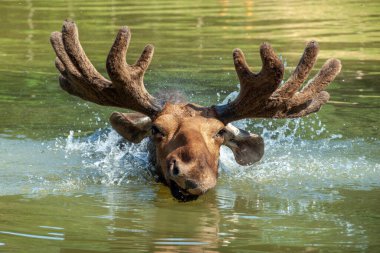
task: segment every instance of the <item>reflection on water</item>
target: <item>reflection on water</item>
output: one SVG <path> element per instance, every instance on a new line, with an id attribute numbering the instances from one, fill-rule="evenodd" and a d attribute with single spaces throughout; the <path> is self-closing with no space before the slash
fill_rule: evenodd
<path id="1" fill-rule="evenodd" d="M 24 237 L 36 239 L 51 240 L 64 240 L 64 238 L 60 237 L 46 236 L 36 235 L 30 234 L 18 233 L 6 231 L 0 231 L 0 234 L 7 235 L 11 235 L 20 237 Z M 53 233 L 47 233 L 50 235 Z M 56 235 L 55 232 L 54 235 Z"/>
<path id="2" fill-rule="evenodd" d="M 379 201 L 380 192 L 379 111 L 380 92 L 378 83 L 380 68 L 379 20 L 380 4 L 376 1 L 283 1 L 214 0 L 204 1 L 118 1 L 29 0 L 21 1 L 5 0 L 0 2 L 1 21 L 0 56 L 0 238 L 0 251 L 9 252 L 299 252 L 377 252 L 380 244 Z M 266 152 L 263 160 L 251 167 L 240 167 L 235 163 L 229 150 L 222 149 L 218 187 L 194 202 L 180 204 L 173 200 L 167 188 L 154 182 L 147 158 L 146 142 L 138 145 L 123 142 L 108 126 L 108 115 L 115 109 L 88 104 L 67 95 L 58 88 L 54 57 L 48 41 L 49 33 L 60 28 L 64 18 L 73 18 L 78 24 L 84 48 L 100 72 L 105 73 L 105 59 L 118 27 L 129 24 L 134 36 L 127 56 L 135 60 L 146 43 L 153 43 L 156 47 L 155 57 L 145 79 L 150 92 L 179 87 L 195 102 L 206 105 L 217 103 L 236 89 L 237 80 L 231 58 L 232 49 L 240 46 L 246 53 L 248 62 L 258 71 L 260 64 L 258 48 L 263 41 L 269 41 L 286 62 L 286 75 L 290 74 L 297 62 L 307 40 L 314 39 L 320 42 L 321 50 L 315 73 L 327 58 L 336 57 L 342 60 L 343 71 L 329 88 L 332 100 L 318 114 L 301 120 L 258 120 L 237 122 L 239 126 L 263 135 L 266 143 Z"/>
<path id="3" fill-rule="evenodd" d="M 226 190 L 226 186 L 221 186 L 198 202 L 182 205 L 174 204 L 169 194 L 159 186 L 154 187 L 154 195 L 149 195 L 143 188 L 147 186 L 122 187 L 122 188 L 99 187 L 90 193 L 70 196 L 52 195 L 39 199 L 16 196 L 1 197 L 1 203 L 7 202 L 14 210 L 1 204 L 4 219 L 14 218 L 11 224 L 2 225 L 0 234 L 2 243 L 9 248 L 24 248 L 30 244 L 45 245 L 43 249 L 38 247 L 29 252 L 50 252 L 61 247 L 71 253 L 77 250 L 118 251 L 118 249 L 152 252 L 188 252 L 193 251 L 219 252 L 223 251 L 234 252 L 241 250 L 256 250 L 268 252 L 303 252 L 307 250 L 337 250 L 357 252 L 371 250 L 371 243 L 376 242 L 378 230 L 375 213 L 367 212 L 364 218 L 361 213 L 355 213 L 356 207 L 375 208 L 379 192 L 342 191 L 345 201 L 297 200 L 290 200 L 266 196 L 254 191 L 246 191 L 243 195 L 238 191 Z M 39 210 L 42 204 L 47 211 Z M 366 201 L 359 200 L 365 195 Z M 54 240 L 58 243 L 47 243 Z M 38 213 L 37 218 L 33 218 Z"/>

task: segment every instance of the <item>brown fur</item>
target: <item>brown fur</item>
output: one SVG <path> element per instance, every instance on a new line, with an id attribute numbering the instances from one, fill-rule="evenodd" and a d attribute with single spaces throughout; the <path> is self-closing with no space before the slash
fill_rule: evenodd
<path id="1" fill-rule="evenodd" d="M 153 136 L 153 139 L 156 144 L 156 156 L 160 171 L 166 181 L 170 185 L 171 180 L 175 182 L 183 189 L 187 190 L 186 181 L 189 180 L 196 183 L 199 186 L 193 189 L 188 189 L 189 193 L 197 195 L 202 194 L 211 188 L 215 186 L 218 172 L 219 149 L 223 142 L 223 138 L 216 137 L 217 133 L 224 128 L 224 124 L 215 118 L 202 116 L 210 113 L 207 108 L 203 108 L 193 104 L 179 104 L 175 105 L 167 103 L 163 110 L 154 121 L 154 125 L 164 133 L 163 137 L 157 137 Z M 171 168 L 171 164 L 174 160 L 180 171 L 178 175 L 173 174 Z"/>

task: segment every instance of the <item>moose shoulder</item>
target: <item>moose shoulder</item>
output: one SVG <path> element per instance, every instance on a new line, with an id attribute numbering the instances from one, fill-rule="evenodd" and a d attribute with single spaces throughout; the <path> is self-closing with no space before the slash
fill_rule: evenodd
<path id="1" fill-rule="evenodd" d="M 70 21 L 65 21 L 61 32 L 52 32 L 51 42 L 57 56 L 55 65 L 61 74 L 59 78 L 61 87 L 70 94 L 101 105 L 118 107 L 134 110 L 134 113 L 126 113 L 116 112 L 111 115 L 110 120 L 112 127 L 122 136 L 129 141 L 136 143 L 147 137 L 152 138 L 155 146 L 157 172 L 162 180 L 171 190 L 172 195 L 179 200 L 184 201 L 193 200 L 215 186 L 217 181 L 220 146 L 225 145 L 233 151 L 236 161 L 242 165 L 248 165 L 260 160 L 264 152 L 264 143 L 261 137 L 237 128 L 230 123 L 237 120 L 247 118 L 290 118 L 301 117 L 317 111 L 329 100 L 329 94 L 324 90 L 340 71 L 341 67 L 340 61 L 335 59 L 328 60 L 314 78 L 301 88 L 316 60 L 318 52 L 318 44 L 314 41 L 309 42 L 296 68 L 287 81 L 281 86 L 284 68 L 282 63 L 269 44 L 264 43 L 260 49 L 263 66 L 259 73 L 252 73 L 241 50 L 235 49 L 233 53 L 234 64 L 241 86 L 240 92 L 236 99 L 225 105 L 215 105 L 207 107 L 191 103 L 175 102 L 163 100 L 150 95 L 145 88 L 143 78 L 153 56 L 153 45 L 147 45 L 139 59 L 132 66 L 126 63 L 126 53 L 131 37 L 129 29 L 123 26 L 119 31 L 107 59 L 107 71 L 111 80 L 104 78 L 93 66 L 85 54 L 80 44 L 76 25 Z"/>

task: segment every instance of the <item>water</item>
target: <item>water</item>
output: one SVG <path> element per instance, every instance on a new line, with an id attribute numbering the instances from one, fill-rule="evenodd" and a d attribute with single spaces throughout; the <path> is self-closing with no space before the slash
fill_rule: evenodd
<path id="1" fill-rule="evenodd" d="M 319 1 L 207 1 L 154 1 L 142 0 L 137 2 L 113 1 L 5 1 L 0 1 L 0 118 L 0 252 L 288 252 L 380 252 L 380 128 L 380 89 L 378 83 L 380 75 L 380 4 L 376 1 Z M 127 58 L 134 61 L 146 43 L 154 43 L 156 50 L 150 69 L 145 78 L 149 91 L 153 93 L 163 89 L 180 88 L 192 101 L 206 105 L 221 102 L 226 96 L 237 90 L 237 80 L 231 58 L 231 50 L 237 46 L 243 49 L 251 66 L 257 71 L 260 65 L 258 46 L 264 41 L 269 41 L 287 63 L 286 76 L 291 73 L 307 40 L 314 39 L 320 42 L 321 50 L 314 74 L 327 58 L 336 57 L 342 60 L 343 71 L 329 88 L 332 100 L 316 115 L 296 120 L 253 120 L 237 122 L 240 127 L 259 133 L 265 138 L 266 148 L 263 160 L 251 167 L 240 167 L 233 160 L 229 149 L 221 149 L 220 177 L 216 188 L 192 203 L 177 203 L 167 188 L 154 182 L 146 156 L 146 142 L 137 145 L 124 143 L 107 122 L 109 114 L 116 109 L 97 106 L 69 96 L 58 88 L 53 54 L 48 41 L 49 34 L 59 28 L 66 17 L 74 18 L 79 27 L 81 40 L 86 52 L 100 72 L 105 73 L 105 59 L 118 26 L 129 25 L 134 33 Z"/>

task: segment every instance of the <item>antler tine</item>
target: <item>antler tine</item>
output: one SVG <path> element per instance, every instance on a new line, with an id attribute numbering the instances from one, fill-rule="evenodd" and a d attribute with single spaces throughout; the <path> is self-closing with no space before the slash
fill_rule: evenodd
<path id="1" fill-rule="evenodd" d="M 250 71 L 249 66 L 246 61 L 243 52 L 239 49 L 235 49 L 233 52 L 233 58 L 235 67 L 240 83 L 240 93 L 236 99 L 226 105 L 218 105 L 213 107 L 221 120 L 226 123 L 244 118 L 252 117 L 255 114 L 251 113 L 260 109 L 259 108 L 272 94 L 278 87 L 281 82 L 284 72 L 284 68 L 281 60 L 277 57 L 272 48 L 269 44 L 265 43 L 260 47 L 260 52 L 262 63 L 262 68 L 260 72 L 256 74 Z"/>
<path id="2" fill-rule="evenodd" d="M 129 105 L 129 108 L 143 113 L 147 115 L 153 115 L 162 109 L 160 102 L 149 94 L 146 90 L 143 81 L 143 76 L 149 65 L 153 56 L 154 48 L 152 45 L 147 45 L 141 55 L 138 61 L 133 65 L 128 65 L 126 61 L 126 53 L 129 45 L 131 34 L 128 27 L 122 27 L 119 31 L 107 59 L 107 71 L 112 81 L 115 85 L 115 88 L 124 94 L 129 95 L 131 100 L 135 100 L 134 103 Z"/>
<path id="3" fill-rule="evenodd" d="M 300 88 L 308 76 L 314 65 L 316 61 L 319 50 L 319 44 L 315 41 L 310 41 L 307 45 L 301 58 L 296 68 L 286 82 L 276 91 L 276 95 L 285 98 L 289 98 L 293 96 L 296 91 Z"/>
<path id="4" fill-rule="evenodd" d="M 82 98 L 89 101 L 104 105 L 108 105 L 117 106 L 115 102 L 109 100 L 109 98 L 105 97 L 105 93 L 98 92 L 97 89 L 101 89 L 107 87 L 111 85 L 109 81 L 104 78 L 95 80 L 88 81 L 83 74 L 74 64 L 69 54 L 65 47 L 62 33 L 58 32 L 53 32 L 50 37 L 51 43 L 56 53 L 57 57 L 55 62 L 56 68 L 60 71 L 61 75 L 59 78 L 61 88 L 68 92 L 68 93 Z"/>
<path id="5" fill-rule="evenodd" d="M 62 37 L 65 47 L 66 51 L 70 58 L 73 63 L 86 79 L 98 79 L 104 81 L 106 80 L 95 68 L 90 61 L 86 55 L 80 43 L 79 38 L 78 31 L 77 27 L 73 21 L 65 20 L 62 29 Z"/>
<path id="6" fill-rule="evenodd" d="M 322 105 L 324 105 L 328 101 L 330 97 L 329 93 L 325 91 L 321 91 L 320 93 L 315 94 L 313 98 L 307 101 L 302 104 L 296 105 L 290 108 L 284 113 L 280 113 L 275 116 L 272 117 L 274 118 L 296 118 L 306 116 L 309 114 L 319 111 Z"/>
<path id="7" fill-rule="evenodd" d="M 262 67 L 261 71 L 257 74 L 251 72 L 247 63 L 245 59 L 244 53 L 239 49 L 235 49 L 233 53 L 233 58 L 236 71 L 238 75 L 240 81 L 241 95 L 253 89 L 261 89 L 256 91 L 261 93 L 256 95 L 254 96 L 262 99 L 268 97 L 276 90 L 282 79 L 283 73 L 283 66 L 279 58 L 275 54 L 272 48 L 269 44 L 265 43 L 260 47 L 260 52 L 262 63 Z M 269 83 L 268 80 L 274 81 Z M 264 85 L 266 87 L 261 87 Z"/>
<path id="8" fill-rule="evenodd" d="M 329 100 L 329 94 L 324 90 L 334 79 L 341 70 L 341 64 L 339 60 L 331 59 L 326 62 L 316 76 L 300 91 L 298 91 L 308 76 L 315 63 L 319 49 L 317 42 L 311 41 L 307 45 L 301 58 L 296 68 L 287 81 L 279 89 L 278 86 L 281 81 L 283 73 L 283 66 L 281 62 L 268 44 L 263 44 L 260 50 L 263 66 L 261 71 L 257 75 L 251 72 L 242 52 L 238 49 L 234 51 L 233 55 L 235 67 L 240 81 L 241 88 L 238 97 L 233 101 L 225 105 L 218 105 L 213 107 L 219 119 L 225 123 L 227 123 L 244 118 L 288 118 L 301 117 L 317 111 Z"/>
<path id="9" fill-rule="evenodd" d="M 327 102 L 329 98 L 329 94 L 324 90 L 335 78 L 339 73 L 341 69 L 341 62 L 336 59 L 329 59 L 325 63 L 320 70 L 308 83 L 300 92 L 296 92 L 292 98 L 287 102 L 287 117 L 300 117 L 304 115 L 307 111 L 315 112 L 319 110 L 321 106 Z M 299 109 L 304 107 L 305 109 L 301 110 Z"/>
<path id="10" fill-rule="evenodd" d="M 50 41 L 55 52 L 57 56 L 56 61 L 56 67 L 60 70 L 61 74 L 65 73 L 65 77 L 67 74 L 66 70 L 78 79 L 82 77 L 78 70 L 77 69 L 72 62 L 65 49 L 64 46 L 62 38 L 62 33 L 58 32 L 53 32 L 50 37 Z"/>
<path id="11" fill-rule="evenodd" d="M 125 56 L 131 35 L 126 27 L 120 30 L 107 59 L 107 70 L 110 75 L 112 82 L 103 77 L 95 68 L 87 57 L 80 43 L 77 28 L 74 22 L 70 21 L 65 21 L 62 28 L 62 33 L 58 32 L 53 32 L 51 36 L 51 43 L 57 55 L 56 62 L 56 67 L 60 71 L 61 75 L 59 79 L 61 87 L 69 93 L 95 103 L 108 106 L 114 106 L 131 109 L 142 113 L 150 117 L 154 117 L 161 109 L 160 102 L 149 94 L 146 90 L 143 83 L 143 77 L 144 73 L 148 67 L 153 55 L 153 46 L 147 45 L 142 55 L 135 65 L 127 65 L 125 61 Z"/>

